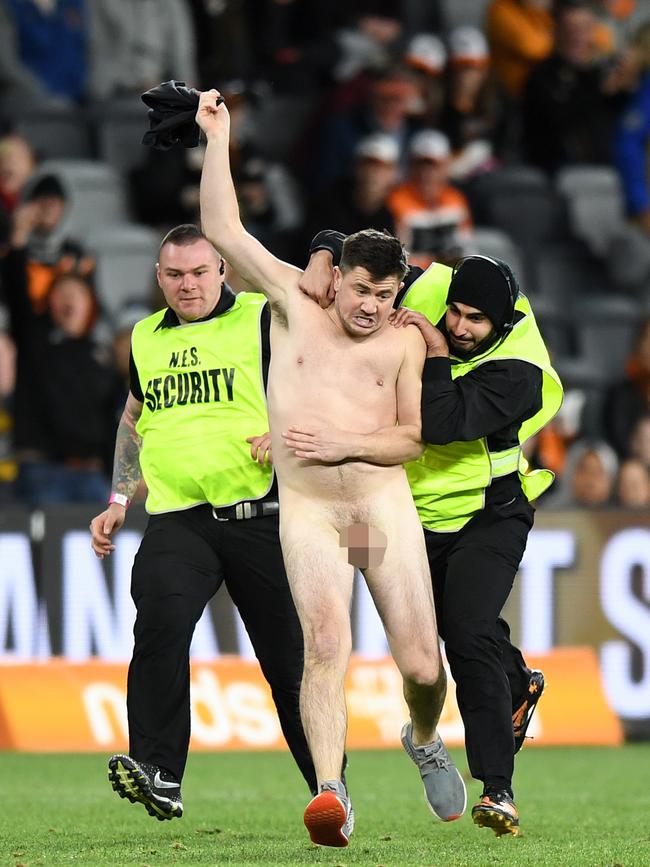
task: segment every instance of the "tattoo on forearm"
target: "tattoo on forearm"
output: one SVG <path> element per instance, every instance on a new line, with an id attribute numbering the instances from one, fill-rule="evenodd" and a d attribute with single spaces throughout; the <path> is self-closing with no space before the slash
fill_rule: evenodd
<path id="1" fill-rule="evenodd" d="M 112 483 L 112 489 L 116 492 L 123 494 L 130 500 L 134 495 L 142 476 L 139 460 L 142 439 L 137 433 L 134 425 L 125 412 L 120 421 L 117 432 Z"/>

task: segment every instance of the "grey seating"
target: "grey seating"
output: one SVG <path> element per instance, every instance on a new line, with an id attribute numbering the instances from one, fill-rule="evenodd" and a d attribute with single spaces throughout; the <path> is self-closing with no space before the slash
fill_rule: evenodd
<path id="1" fill-rule="evenodd" d="M 578 354 L 587 360 L 594 371 L 609 383 L 623 377 L 626 362 L 643 319 L 643 308 L 640 303 L 630 298 L 613 296 L 589 296 L 575 300 L 571 326 L 576 330 L 578 341 Z"/>
<path id="2" fill-rule="evenodd" d="M 560 304 L 553 298 L 525 292 L 529 300 L 539 328 L 552 358 L 559 357 L 572 357 L 576 350 L 576 344 L 571 330 L 569 310 L 564 305 Z"/>
<path id="3" fill-rule="evenodd" d="M 10 116 L 17 132 L 25 136 L 40 159 L 77 158 L 85 159 L 94 157 L 91 130 L 86 116 L 82 109 L 46 106 L 37 107 L 12 108 Z"/>
<path id="4" fill-rule="evenodd" d="M 580 419 L 580 428 L 582 436 L 600 438 L 603 434 L 602 423 L 603 409 L 609 380 L 599 370 L 594 368 L 589 359 L 581 357 L 564 357 L 560 356 L 553 359 L 553 364 L 560 377 L 565 391 L 578 390 L 584 394 L 585 400 Z"/>
<path id="5" fill-rule="evenodd" d="M 503 260 L 509 264 L 519 281 L 523 290 L 523 263 L 521 254 L 516 245 L 507 234 L 497 229 L 483 226 L 476 226 L 473 231 L 471 240 L 466 243 L 467 253 L 477 253 Z"/>
<path id="6" fill-rule="evenodd" d="M 566 237 L 567 228 L 565 203 L 553 190 L 542 187 L 528 190 L 510 189 L 496 190 L 488 205 L 487 213 L 489 224 L 502 230 L 527 253 L 533 253 L 540 245 L 551 241 L 560 240 Z"/>
<path id="7" fill-rule="evenodd" d="M 137 224 L 123 223 L 105 227 L 89 236 L 87 240 L 89 248 L 96 255 L 96 285 L 99 298 L 103 308 L 114 320 L 124 305 L 131 303 L 146 303 L 150 301 L 155 281 L 155 265 L 157 258 L 160 236 L 158 232 L 148 227 Z"/>
<path id="8" fill-rule="evenodd" d="M 476 176 L 463 185 L 463 190 L 469 201 L 473 216 L 476 223 L 483 223 L 487 221 L 490 211 L 490 204 L 493 198 L 501 193 L 507 193 L 511 195 L 519 194 L 523 196 L 530 191 L 548 190 L 550 185 L 547 175 L 538 168 L 527 165 L 513 165 L 499 168 Z"/>
<path id="9" fill-rule="evenodd" d="M 125 174 L 142 164 L 147 157 L 148 149 L 142 143 L 142 137 L 149 127 L 147 109 L 140 100 L 120 101 L 99 104 L 94 111 L 94 124 L 98 157 L 119 171 Z"/>
<path id="10" fill-rule="evenodd" d="M 38 179 L 46 175 L 54 175 L 60 180 L 68 198 L 68 205 L 64 222 L 59 231 L 64 235 L 83 240 L 98 227 L 128 221 L 126 193 L 122 177 L 117 171 L 104 163 L 90 160 L 67 160 L 47 160 L 40 165 L 30 180 L 30 184 L 36 183 Z"/>
<path id="11" fill-rule="evenodd" d="M 566 198 L 569 223 L 573 234 L 586 242 L 595 253 L 604 255 L 608 253 L 610 243 L 621 231 L 625 224 L 625 214 L 624 201 L 620 180 L 616 171 L 608 166 L 568 166 L 558 171 L 555 181 L 556 189 Z"/>
<path id="12" fill-rule="evenodd" d="M 313 99 L 305 97 L 290 95 L 269 95 L 254 111 L 254 124 L 258 132 L 256 143 L 262 155 L 270 160 L 286 161 L 290 159 L 291 152 L 302 134 L 314 110 Z"/>
<path id="13" fill-rule="evenodd" d="M 612 289 L 603 262 L 593 255 L 585 245 L 577 242 L 565 241 L 546 245 L 539 250 L 534 261 L 534 284 L 536 289 L 542 296 L 556 299 L 568 305 L 576 298 L 585 294 L 605 294 Z"/>
<path id="14" fill-rule="evenodd" d="M 487 9 L 490 4 L 490 0 L 442 0 L 441 9 L 446 30 L 450 30 L 459 26 L 473 26 L 480 30 L 484 30 Z"/>

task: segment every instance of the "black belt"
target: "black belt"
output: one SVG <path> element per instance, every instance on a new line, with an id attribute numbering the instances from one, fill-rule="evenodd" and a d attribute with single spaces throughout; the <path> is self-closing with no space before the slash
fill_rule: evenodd
<path id="1" fill-rule="evenodd" d="M 276 501 L 266 501 L 264 502 L 241 502 L 229 507 L 216 508 L 212 508 L 213 517 L 217 520 L 221 521 L 234 520 L 243 520 L 279 514 L 279 503 Z"/>

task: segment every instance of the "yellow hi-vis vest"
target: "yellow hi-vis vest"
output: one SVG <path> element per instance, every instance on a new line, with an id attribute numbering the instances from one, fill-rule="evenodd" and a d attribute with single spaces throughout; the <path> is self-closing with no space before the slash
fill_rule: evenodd
<path id="1" fill-rule="evenodd" d="M 526 361 L 541 369 L 543 376 L 541 409 L 532 417 L 524 421 L 518 430 L 518 446 L 498 452 L 489 452 L 486 437 L 467 442 L 458 441 L 443 445 L 427 445 L 421 458 L 405 465 L 412 493 L 422 524 L 428 529 L 439 532 L 453 532 L 462 528 L 485 504 L 485 491 L 493 479 L 518 471 L 523 491 L 528 500 L 534 500 L 550 486 L 555 474 L 548 470 L 529 471 L 528 463 L 521 453 L 523 444 L 553 418 L 561 406 L 563 394 L 561 382 L 552 366 L 528 300 L 524 295 L 519 295 L 515 307 L 523 315 L 505 339 L 481 355 L 466 361 L 452 357 L 452 379 L 465 375 L 480 365 L 495 360 L 514 359 Z M 440 321 L 446 310 L 446 297 L 452 272 L 445 266 L 434 264 L 409 288 L 402 302 L 404 306 L 425 314 L 434 324 Z"/>
<path id="2" fill-rule="evenodd" d="M 148 490 L 146 509 L 152 514 L 185 509 L 205 502 L 220 507 L 263 497 L 272 486 L 273 470 L 252 460 L 246 437 L 263 434 L 269 427 L 262 371 L 260 319 L 266 298 L 260 294 L 244 293 L 237 296 L 233 306 L 221 315 L 205 321 L 158 329 L 166 311 L 160 311 L 139 322 L 132 334 L 132 350 L 144 397 L 144 406 L 135 430 L 142 438 L 140 465 Z"/>

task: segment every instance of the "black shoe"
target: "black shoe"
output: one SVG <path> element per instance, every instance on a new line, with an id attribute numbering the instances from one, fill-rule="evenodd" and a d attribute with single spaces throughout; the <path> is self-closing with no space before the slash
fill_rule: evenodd
<path id="1" fill-rule="evenodd" d="M 490 827 L 498 837 L 507 834 L 513 836 L 520 836 L 518 811 L 508 791 L 485 791 L 480 800 L 472 809 L 472 820 L 478 827 Z"/>
<path id="2" fill-rule="evenodd" d="M 515 754 L 519 751 L 524 743 L 527 731 L 536 706 L 543 692 L 545 684 L 543 672 L 539 670 L 531 670 L 527 692 L 521 703 L 513 713 L 512 717 L 515 743 Z"/>
<path id="3" fill-rule="evenodd" d="M 158 766 L 134 760 L 129 756 L 118 754 L 109 758 L 109 772 L 108 777 L 113 789 L 121 798 L 125 798 L 133 803 L 142 803 L 149 814 L 162 821 L 182 816 L 183 812 L 180 783 L 170 774 Z"/>

